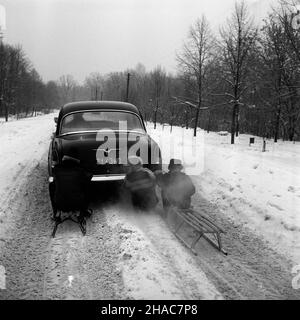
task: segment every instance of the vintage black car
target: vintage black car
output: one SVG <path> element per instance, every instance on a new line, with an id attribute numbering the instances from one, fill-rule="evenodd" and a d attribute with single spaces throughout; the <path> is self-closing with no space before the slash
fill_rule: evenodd
<path id="1" fill-rule="evenodd" d="M 124 179 L 126 171 L 128 157 L 132 155 L 140 156 L 143 160 L 144 166 L 153 171 L 161 169 L 161 153 L 157 144 L 147 133 L 141 114 L 136 106 L 125 102 L 103 101 L 88 101 L 86 102 L 76 102 L 67 104 L 62 107 L 57 118 L 55 118 L 57 126 L 50 145 L 48 159 L 49 183 L 53 182 L 52 170 L 56 164 L 61 163 L 64 155 L 67 155 L 79 159 L 81 166 L 93 175 L 92 181 L 116 181 Z"/>

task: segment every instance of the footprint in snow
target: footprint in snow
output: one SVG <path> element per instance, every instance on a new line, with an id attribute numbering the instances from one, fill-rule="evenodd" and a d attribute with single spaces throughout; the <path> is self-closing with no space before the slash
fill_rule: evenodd
<path id="1" fill-rule="evenodd" d="M 288 225 L 288 224 L 282 221 L 281 222 L 281 226 L 282 224 L 284 228 L 289 231 L 296 231 L 298 228 L 295 226 Z"/>
<path id="2" fill-rule="evenodd" d="M 132 258 L 132 255 L 127 253 L 125 253 L 124 252 L 123 257 L 124 260 L 128 260 Z"/>
<path id="3" fill-rule="evenodd" d="M 273 203 L 269 202 L 268 201 L 268 205 L 275 208 L 280 211 L 284 211 L 284 209 L 283 209 L 279 206 Z"/>
<path id="4" fill-rule="evenodd" d="M 122 229 L 122 232 L 125 233 L 133 233 L 133 231 L 128 229 Z"/>
<path id="5" fill-rule="evenodd" d="M 271 216 L 267 214 L 266 216 L 265 214 L 264 220 L 267 221 L 271 219 Z"/>
<path id="6" fill-rule="evenodd" d="M 295 187 L 291 186 L 288 187 L 288 192 L 290 192 L 294 193 L 295 191 Z"/>

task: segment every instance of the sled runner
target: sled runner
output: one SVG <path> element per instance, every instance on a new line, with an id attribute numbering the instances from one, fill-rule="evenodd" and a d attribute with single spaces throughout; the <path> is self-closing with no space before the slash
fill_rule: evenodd
<path id="1" fill-rule="evenodd" d="M 78 224 L 81 230 L 83 235 L 87 234 L 86 233 L 86 221 L 85 217 L 82 217 L 78 216 L 75 218 L 71 216 L 75 213 L 73 212 L 68 212 L 66 217 L 62 218 L 63 211 L 60 210 L 55 213 L 53 217 L 55 224 L 52 233 L 52 237 L 54 238 L 58 227 L 59 225 L 68 220 L 70 220 Z M 89 209 L 90 214 L 92 213 L 91 209 Z"/>
<path id="2" fill-rule="evenodd" d="M 187 247 L 191 249 L 194 254 L 197 254 L 194 248 L 198 241 L 202 238 L 206 239 L 211 245 L 224 254 L 227 255 L 227 252 L 222 248 L 221 234 L 225 232 L 221 228 L 211 221 L 206 217 L 198 212 L 192 209 L 179 209 L 172 206 L 170 209 L 175 212 L 180 219 L 180 221 L 175 230 L 175 236 L 183 242 Z M 190 244 L 178 234 L 180 230 L 184 224 L 191 226 L 196 232 L 196 236 L 192 243 Z"/>

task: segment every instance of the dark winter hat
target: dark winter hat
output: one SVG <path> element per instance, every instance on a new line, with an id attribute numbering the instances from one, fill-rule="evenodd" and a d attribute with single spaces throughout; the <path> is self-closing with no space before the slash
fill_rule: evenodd
<path id="1" fill-rule="evenodd" d="M 171 159 L 169 165 L 168 164 L 168 169 L 171 170 L 175 168 L 178 168 L 183 169 L 183 166 L 181 160 L 177 159 Z"/>

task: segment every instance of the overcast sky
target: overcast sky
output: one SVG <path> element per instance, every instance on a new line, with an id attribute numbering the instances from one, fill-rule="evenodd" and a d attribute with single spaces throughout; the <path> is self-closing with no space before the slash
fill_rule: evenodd
<path id="1" fill-rule="evenodd" d="M 0 0 L 0 4 L 6 6 L 7 26 L 5 41 L 11 44 L 21 44 L 30 59 L 44 80 L 56 79 L 63 74 L 72 74 L 77 80 L 82 81 L 91 72 L 97 71 L 103 73 L 114 71 L 120 71 L 133 67 L 140 61 L 149 70 L 160 64 L 169 72 L 176 72 L 175 52 L 179 50 L 191 24 L 204 13 L 214 28 L 230 14 L 234 4 L 234 0 L 90 0 Z M 251 6 L 271 0 L 248 0 Z"/>

